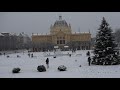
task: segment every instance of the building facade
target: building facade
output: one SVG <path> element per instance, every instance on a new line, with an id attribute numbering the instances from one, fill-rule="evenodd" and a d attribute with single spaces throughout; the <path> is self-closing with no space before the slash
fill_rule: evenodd
<path id="1" fill-rule="evenodd" d="M 12 50 L 25 49 L 31 48 L 31 40 L 26 34 L 22 33 L 21 33 L 18 35 L 14 34 L 16 33 L 13 34 L 5 32 L 4 33 L 0 33 L 0 51 Z"/>
<path id="2" fill-rule="evenodd" d="M 26 34 L 23 32 L 18 35 L 19 48 L 24 49 L 30 49 L 32 46 L 31 38 Z"/>
<path id="3" fill-rule="evenodd" d="M 49 50 L 53 50 L 54 48 L 54 46 L 58 46 L 60 49 L 64 50 L 66 45 L 67 47 L 68 45 L 68 49 L 73 49 L 84 50 L 88 49 L 87 50 L 91 49 L 91 36 L 90 32 L 86 33 L 72 33 L 71 25 L 70 24 L 66 24 L 68 23 L 64 20 L 62 20 L 62 16 L 59 16 L 59 20 L 56 20 L 53 26 L 52 24 L 50 27 L 50 34 L 42 35 L 34 34 L 32 35 L 33 51 Z"/>
<path id="4" fill-rule="evenodd" d="M 17 37 L 14 35 L 9 34 L 11 33 L 0 33 L 0 51 L 10 50 L 14 50 L 18 47 L 15 45 L 18 45 L 17 41 Z"/>

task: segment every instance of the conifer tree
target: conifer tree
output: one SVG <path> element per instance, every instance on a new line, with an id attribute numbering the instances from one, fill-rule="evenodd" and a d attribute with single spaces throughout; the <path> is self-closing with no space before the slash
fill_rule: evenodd
<path id="1" fill-rule="evenodd" d="M 120 59 L 119 61 L 118 54 L 119 54 L 117 48 L 116 50 L 117 44 L 115 43 L 115 39 L 113 35 L 111 27 L 109 27 L 109 25 L 106 21 L 104 17 L 103 18 L 103 19 L 99 29 L 98 28 L 98 32 L 96 36 L 96 40 L 94 50 L 94 55 L 93 59 L 92 64 L 101 65 L 115 65 L 120 64 Z"/>

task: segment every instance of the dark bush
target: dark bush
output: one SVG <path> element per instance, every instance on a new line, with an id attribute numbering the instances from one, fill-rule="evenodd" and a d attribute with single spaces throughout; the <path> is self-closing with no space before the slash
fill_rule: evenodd
<path id="1" fill-rule="evenodd" d="M 74 61 L 77 62 L 77 60 Z"/>
<path id="2" fill-rule="evenodd" d="M 14 73 L 19 73 L 21 69 L 19 68 L 15 68 L 11 71 Z"/>
<path id="3" fill-rule="evenodd" d="M 55 58 L 56 58 L 56 56 L 52 57 Z"/>
<path id="4" fill-rule="evenodd" d="M 59 71 L 66 71 L 67 67 L 63 65 L 60 65 L 58 68 Z"/>
<path id="5" fill-rule="evenodd" d="M 37 68 L 38 71 L 41 72 L 45 72 L 46 70 L 45 66 L 43 65 L 39 65 Z"/>
<path id="6" fill-rule="evenodd" d="M 7 58 L 11 57 L 9 56 L 8 54 Z"/>
<path id="7" fill-rule="evenodd" d="M 21 56 L 17 55 L 18 58 Z"/>

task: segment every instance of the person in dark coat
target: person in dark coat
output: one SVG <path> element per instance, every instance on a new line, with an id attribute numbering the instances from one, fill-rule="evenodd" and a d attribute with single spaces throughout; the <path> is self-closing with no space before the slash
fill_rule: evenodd
<path id="1" fill-rule="evenodd" d="M 47 57 L 46 62 L 47 68 L 49 68 L 49 59 Z"/>
<path id="2" fill-rule="evenodd" d="M 30 57 L 30 53 L 28 53 L 29 58 Z"/>
<path id="3" fill-rule="evenodd" d="M 32 59 L 33 57 L 33 52 L 31 55 Z"/>
<path id="4" fill-rule="evenodd" d="M 89 51 L 85 54 L 88 56 L 90 56 L 90 52 Z"/>
<path id="5" fill-rule="evenodd" d="M 91 64 L 91 59 L 92 58 L 88 57 L 88 61 L 89 67 Z"/>

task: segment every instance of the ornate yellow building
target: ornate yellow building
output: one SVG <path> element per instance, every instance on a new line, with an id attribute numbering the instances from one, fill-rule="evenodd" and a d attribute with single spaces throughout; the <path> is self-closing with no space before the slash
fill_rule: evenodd
<path id="1" fill-rule="evenodd" d="M 87 49 L 87 50 L 91 48 L 91 36 L 90 32 L 86 33 L 75 33 L 73 34 L 71 29 L 71 25 L 69 23 L 69 26 L 65 20 L 62 20 L 62 16 L 59 16 L 59 20 L 56 20 L 53 26 L 52 24 L 50 27 L 50 34 L 48 35 L 34 35 L 33 33 L 32 37 L 33 47 L 33 51 L 49 50 L 53 50 L 55 45 L 56 46 L 57 46 L 62 49 L 65 49 L 64 45 L 65 46 L 69 46 L 69 49 L 75 49 L 82 50 L 80 49 L 84 50 Z"/>

